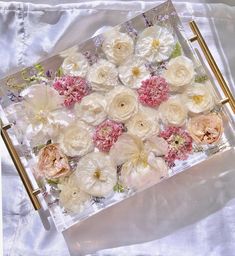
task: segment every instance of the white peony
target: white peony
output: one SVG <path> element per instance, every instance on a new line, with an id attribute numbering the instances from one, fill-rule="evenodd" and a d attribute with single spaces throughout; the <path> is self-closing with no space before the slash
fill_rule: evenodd
<path id="1" fill-rule="evenodd" d="M 74 107 L 75 113 L 78 118 L 83 121 L 91 125 L 97 125 L 104 121 L 106 118 L 105 107 L 106 103 L 103 95 L 94 92 L 84 97 L 80 103 L 76 103 Z"/>
<path id="2" fill-rule="evenodd" d="M 141 86 L 141 81 L 145 80 L 146 79 L 151 75 L 145 65 L 146 62 L 141 58 L 136 56 L 133 56 L 133 57 L 129 59 L 120 66 L 119 67 L 118 69 L 119 73 L 119 77 L 123 84 L 131 88 L 137 89 L 138 88 Z"/>
<path id="3" fill-rule="evenodd" d="M 155 156 L 154 152 L 151 152 L 151 150 L 146 150 L 146 149 L 141 139 L 135 136 L 128 134 L 124 134 L 119 137 L 117 141 L 113 146 L 110 151 L 110 155 L 114 162 L 118 165 L 122 165 L 121 174 L 120 179 L 123 185 L 128 188 L 141 189 L 152 185 L 160 181 L 161 178 L 167 176 L 167 172 L 168 168 L 165 162 L 162 158 Z"/>
<path id="4" fill-rule="evenodd" d="M 90 127 L 82 121 L 78 121 L 65 128 L 65 130 L 59 134 L 58 143 L 59 141 L 60 147 L 66 155 L 71 156 L 82 156 L 93 150 L 94 146 L 93 147 L 92 135 L 92 131 Z"/>
<path id="5" fill-rule="evenodd" d="M 171 59 L 167 65 L 167 69 L 164 73 L 163 75 L 166 80 L 169 84 L 172 91 L 177 91 L 183 89 L 184 89 L 184 87 L 189 85 L 193 83 L 194 82 L 195 74 L 193 62 L 188 58 L 184 56 L 178 56 L 178 57 Z"/>
<path id="6" fill-rule="evenodd" d="M 147 28 L 143 30 L 143 31 L 138 37 L 136 45 L 136 53 L 137 55 L 145 58 L 149 61 L 154 62 L 160 62 L 165 60 L 169 58 L 173 50 L 175 45 L 175 41 L 173 35 L 171 34 L 167 28 L 156 25 Z"/>
<path id="7" fill-rule="evenodd" d="M 113 31 L 108 31 L 104 36 L 104 41 L 102 45 L 102 48 L 108 60 L 115 64 L 119 65 L 125 61 L 133 54 L 134 50 L 134 43 L 132 39 L 128 34 L 122 33 L 116 30 L 111 30 Z"/>
<path id="8" fill-rule="evenodd" d="M 214 105 L 214 96 L 209 84 L 205 84 L 195 83 L 195 84 L 188 88 L 186 92 L 185 91 L 186 101 L 186 107 L 188 108 L 189 112 L 193 114 L 197 114 L 205 112 L 207 112 L 213 109 Z"/>
<path id="9" fill-rule="evenodd" d="M 145 150 L 150 153 L 151 152 L 156 156 L 163 156 L 167 154 L 168 150 L 168 143 L 163 138 L 156 136 L 158 135 L 154 135 L 150 137 L 149 137 L 144 144 Z"/>
<path id="10" fill-rule="evenodd" d="M 61 67 L 65 75 L 77 76 L 84 77 L 86 76 L 89 66 L 88 62 L 85 56 L 82 54 L 78 52 L 72 54 L 67 56 L 64 60 Z"/>
<path id="11" fill-rule="evenodd" d="M 146 138 L 158 133 L 159 131 L 158 116 L 158 112 L 155 110 L 150 108 L 144 107 L 143 107 L 138 110 L 140 111 L 127 121 L 126 125 L 128 133 L 135 135 L 143 139 L 147 139 Z"/>
<path id="12" fill-rule="evenodd" d="M 22 103 L 20 103 L 21 111 L 22 112 L 18 112 L 18 119 L 21 119 L 25 121 L 16 122 L 20 125 L 18 126 L 30 140 L 34 141 L 33 145 L 34 144 L 44 144 L 48 139 L 56 137 L 60 131 L 60 129 L 66 126 L 71 122 L 72 116 L 68 111 L 63 109 L 62 105 L 64 100 L 64 98 L 58 94 L 58 92 L 51 87 L 39 84 L 35 84 L 26 89 L 21 92 L 21 95 L 24 99 Z"/>
<path id="13" fill-rule="evenodd" d="M 118 72 L 115 65 L 104 59 L 100 59 L 97 63 L 93 64 L 89 70 L 87 79 L 90 83 L 91 81 L 92 89 L 96 91 L 106 92 L 118 85 Z"/>
<path id="14" fill-rule="evenodd" d="M 78 185 L 77 180 L 74 173 L 68 177 L 64 178 L 60 184 L 58 184 L 58 187 L 61 191 L 59 195 L 59 200 L 60 204 L 65 210 L 69 212 L 78 213 L 83 211 L 86 204 L 90 199 L 90 195 L 80 189 Z"/>
<path id="15" fill-rule="evenodd" d="M 106 111 L 110 118 L 115 121 L 119 122 L 123 122 L 126 121 L 138 112 L 138 105 L 137 94 L 132 90 L 123 86 L 118 86 L 106 94 L 106 100 L 107 104 L 106 107 Z"/>
<path id="16" fill-rule="evenodd" d="M 166 101 L 162 103 L 159 107 L 159 112 L 160 118 L 165 125 L 170 125 L 178 127 L 184 125 L 186 121 L 188 112 L 187 107 L 186 107 L 182 97 L 176 96 L 177 97 L 172 97 L 170 98 Z"/>
<path id="17" fill-rule="evenodd" d="M 93 196 L 101 197 L 106 196 L 111 193 L 117 181 L 117 172 L 116 168 L 108 155 L 104 153 L 100 152 L 92 152 L 80 159 L 77 166 L 76 173 L 76 177 L 79 187 L 84 191 L 89 194 Z"/>

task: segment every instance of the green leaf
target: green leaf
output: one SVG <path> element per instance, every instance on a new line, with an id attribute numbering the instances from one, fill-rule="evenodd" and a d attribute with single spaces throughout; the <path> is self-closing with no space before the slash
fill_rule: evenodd
<path id="1" fill-rule="evenodd" d="M 119 183 L 117 183 L 114 187 L 114 189 L 113 187 L 114 192 L 123 193 L 124 191 L 124 187 Z"/>
<path id="2" fill-rule="evenodd" d="M 51 185 L 55 185 L 59 184 L 59 179 L 46 179 L 47 183 Z"/>
<path id="3" fill-rule="evenodd" d="M 37 76 L 44 76 L 44 67 L 40 64 L 35 64 L 34 67 L 37 71 Z"/>
<path id="4" fill-rule="evenodd" d="M 196 76 L 195 78 L 195 82 L 198 83 L 202 83 L 208 80 L 209 79 L 207 75 L 202 75 L 200 76 Z"/>
<path id="5" fill-rule="evenodd" d="M 61 66 L 58 70 L 56 75 L 59 77 L 62 77 L 64 74 L 62 69 Z"/>
<path id="6" fill-rule="evenodd" d="M 170 58 L 174 58 L 182 55 L 182 49 L 180 44 L 178 43 L 180 42 L 177 42 L 171 55 Z"/>

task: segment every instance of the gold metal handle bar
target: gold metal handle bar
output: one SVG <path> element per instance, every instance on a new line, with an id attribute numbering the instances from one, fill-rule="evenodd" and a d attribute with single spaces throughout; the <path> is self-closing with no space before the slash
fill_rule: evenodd
<path id="1" fill-rule="evenodd" d="M 208 63 L 218 82 L 219 83 L 224 94 L 227 98 L 228 99 L 227 101 L 230 105 L 234 113 L 235 113 L 235 100 L 226 82 L 211 53 L 204 39 L 201 34 L 197 25 L 195 21 L 191 21 L 189 24 L 192 31 L 193 31 L 194 35 L 190 40 L 192 42 L 196 40 L 197 40 L 206 58 Z"/>
<path id="2" fill-rule="evenodd" d="M 41 207 L 40 203 L 37 197 L 38 192 L 39 194 L 39 189 L 34 190 L 26 171 L 23 165 L 15 148 L 7 132 L 7 128 L 8 129 L 12 126 L 8 125 L 4 126 L 0 118 L 1 130 L 1 135 L 6 146 L 12 159 L 17 170 L 25 188 L 27 192 L 35 210 L 39 210 Z"/>

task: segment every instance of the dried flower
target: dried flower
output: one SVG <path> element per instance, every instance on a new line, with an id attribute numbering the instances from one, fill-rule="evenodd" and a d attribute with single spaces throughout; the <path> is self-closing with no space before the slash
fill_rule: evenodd
<path id="1" fill-rule="evenodd" d="M 93 140 L 95 145 L 99 150 L 104 152 L 108 152 L 112 146 L 117 140 L 118 138 L 122 133 L 124 128 L 123 124 L 115 122 L 116 121 L 107 120 L 105 121 L 96 127 L 95 132 L 93 136 Z"/>
<path id="2" fill-rule="evenodd" d="M 176 160 L 185 160 L 187 159 L 189 154 L 192 150 L 192 139 L 188 132 L 178 127 L 169 127 L 164 130 L 165 131 L 160 132 L 160 137 L 164 138 L 167 142 L 169 147 L 168 148 L 168 152 L 166 156 L 165 155 L 165 159 L 170 167 L 174 166 L 175 159 Z"/>
<path id="3" fill-rule="evenodd" d="M 154 76 L 150 78 L 143 81 L 141 87 L 136 91 L 138 91 L 139 99 L 142 104 L 147 105 L 151 107 L 155 107 L 160 105 L 163 101 L 167 100 L 169 96 L 169 87 L 165 79 L 159 76 Z"/>
<path id="4" fill-rule="evenodd" d="M 167 28 L 156 25 L 154 25 L 143 30 L 143 31 L 138 37 L 136 45 L 136 54 L 139 56 L 146 58 L 148 61 L 153 62 L 160 62 L 165 60 L 168 59 L 171 54 L 173 50 L 175 45 L 175 41 L 173 36 L 169 31 Z"/>
<path id="5" fill-rule="evenodd" d="M 57 78 L 53 85 L 53 86 L 59 93 L 59 94 L 65 96 L 64 105 L 67 107 L 72 107 L 76 102 L 80 102 L 84 96 L 88 94 L 90 90 L 89 86 L 87 82 L 84 78 L 72 76 L 67 75 L 69 76 L 64 76 L 60 78 Z"/>
<path id="6" fill-rule="evenodd" d="M 77 180 L 78 186 L 84 191 L 89 194 L 93 196 L 101 197 L 106 196 L 113 191 L 113 187 L 114 187 L 117 181 L 117 172 L 116 168 L 108 155 L 104 153 L 100 152 L 91 152 L 79 160 L 77 167 L 76 172 L 75 172 Z"/>
<path id="7" fill-rule="evenodd" d="M 216 142 L 221 138 L 223 131 L 223 122 L 221 116 L 214 113 L 209 113 L 211 114 L 196 116 L 190 119 L 188 125 L 188 129 L 190 134 L 195 142 L 201 144 L 211 144 Z"/>
<path id="8" fill-rule="evenodd" d="M 78 213 L 83 211 L 86 204 L 90 199 L 90 195 L 80 189 L 78 185 L 77 180 L 74 173 L 68 177 L 64 178 L 61 183 L 58 184 L 58 187 L 61 191 L 59 195 L 59 200 L 60 204 L 66 211 Z"/>
<path id="9" fill-rule="evenodd" d="M 38 160 L 36 171 L 36 174 L 39 176 L 44 177 L 49 179 L 62 177 L 70 174 L 71 170 L 69 163 L 67 158 L 61 150 L 58 144 L 50 144 L 44 147 L 39 151 Z"/>

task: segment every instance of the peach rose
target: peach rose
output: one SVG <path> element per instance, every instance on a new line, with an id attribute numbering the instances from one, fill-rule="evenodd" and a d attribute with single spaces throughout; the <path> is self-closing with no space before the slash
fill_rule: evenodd
<path id="1" fill-rule="evenodd" d="M 52 178 L 57 178 L 68 175 L 70 173 L 71 169 L 67 158 L 60 149 L 58 145 L 59 144 L 50 144 L 44 147 L 39 151 L 37 169 L 37 173 L 39 176 L 51 179 Z"/>
<path id="2" fill-rule="evenodd" d="M 205 144 L 211 144 L 218 141 L 220 139 L 223 132 L 223 125 L 222 118 L 218 115 L 214 113 L 209 113 L 211 114 L 196 116 L 190 119 L 188 125 L 188 130 L 191 136 L 194 140 L 196 143 Z"/>

